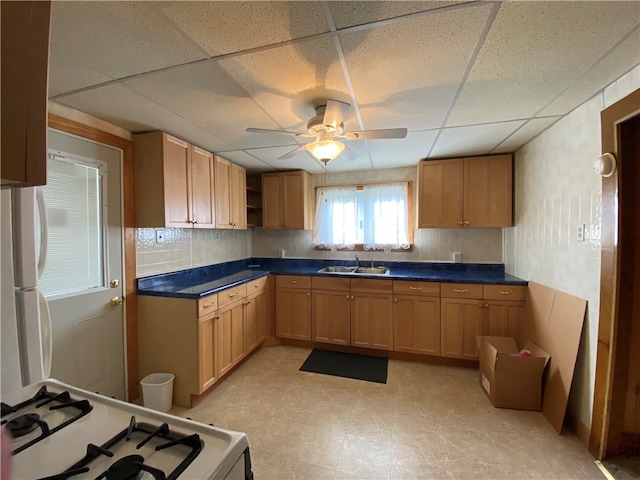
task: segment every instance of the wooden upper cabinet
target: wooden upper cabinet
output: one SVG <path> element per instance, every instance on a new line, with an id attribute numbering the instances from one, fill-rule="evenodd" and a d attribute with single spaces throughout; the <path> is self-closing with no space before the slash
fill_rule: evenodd
<path id="1" fill-rule="evenodd" d="M 512 155 L 497 155 L 495 156 L 474 157 L 447 160 L 421 161 L 418 166 L 419 195 L 418 200 L 418 228 L 436 227 L 443 228 L 468 227 L 503 227 L 512 226 Z"/>
<path id="2" fill-rule="evenodd" d="M 243 168 L 223 158 L 215 155 L 215 186 L 216 194 L 215 198 L 216 224 L 216 228 L 225 229 L 247 229 L 246 212 L 246 170 Z"/>
<path id="3" fill-rule="evenodd" d="M 17 187 L 42 185 L 46 183 L 48 65 L 51 1 L 25 2 L 2 1 L 1 6 L 1 55 L 2 59 L 1 80 L 1 185 Z"/>
<path id="4" fill-rule="evenodd" d="M 278 173 L 268 173 L 262 175 L 262 191 L 263 229 L 283 229 L 306 230 L 313 228 L 313 206 L 311 182 L 311 177 L 307 172 L 300 171 Z"/>
<path id="5" fill-rule="evenodd" d="M 136 223 L 138 227 L 159 227 L 214 228 L 215 222 L 214 199 L 214 174 L 213 155 L 186 142 L 163 132 L 152 132 L 134 136 Z"/>
<path id="6" fill-rule="evenodd" d="M 462 226 L 464 163 L 463 159 L 447 160 L 425 161 L 419 163 L 418 168 L 419 199 L 418 204 L 418 226 L 422 228 L 429 227 L 438 227 L 449 228 Z"/>

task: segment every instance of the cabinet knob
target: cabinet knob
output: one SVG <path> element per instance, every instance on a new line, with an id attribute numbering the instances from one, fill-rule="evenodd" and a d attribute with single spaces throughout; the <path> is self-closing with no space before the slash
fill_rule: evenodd
<path id="1" fill-rule="evenodd" d="M 490 307 L 489 306 L 489 305 L 485 303 L 484 306 L 486 308 Z"/>
<path id="2" fill-rule="evenodd" d="M 351 297 L 347 294 L 345 298 L 348 299 Z"/>
<path id="3" fill-rule="evenodd" d="M 464 225 L 469 225 L 469 221 L 464 221 Z"/>
<path id="4" fill-rule="evenodd" d="M 463 222 L 462 221 L 458 221 L 459 226 L 460 225 L 463 225 Z"/>
<path id="5" fill-rule="evenodd" d="M 307 296 L 311 296 L 311 293 L 309 292 L 308 291 Z"/>
<path id="6" fill-rule="evenodd" d="M 195 220 L 192 222 L 194 225 L 200 223 L 196 220 Z"/>
<path id="7" fill-rule="evenodd" d="M 352 301 L 354 298 L 353 294 L 350 298 L 351 298 Z"/>
<path id="8" fill-rule="evenodd" d="M 394 299 L 394 303 L 398 303 L 398 301 L 399 301 L 397 297 L 395 298 Z"/>

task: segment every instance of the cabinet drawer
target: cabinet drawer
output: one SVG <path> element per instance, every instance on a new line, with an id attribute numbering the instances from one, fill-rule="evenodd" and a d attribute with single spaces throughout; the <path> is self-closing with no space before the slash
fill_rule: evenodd
<path id="1" fill-rule="evenodd" d="M 311 277 L 309 276 L 278 275 L 277 274 L 276 281 L 276 287 L 279 288 L 285 287 L 286 288 L 302 288 L 307 289 L 311 288 Z"/>
<path id="2" fill-rule="evenodd" d="M 218 293 L 218 304 L 219 308 L 228 305 L 244 298 L 245 298 L 247 293 L 246 284 L 242 284 L 222 291 Z"/>
<path id="3" fill-rule="evenodd" d="M 210 313 L 214 311 L 218 308 L 218 294 L 216 293 L 205 297 L 198 300 L 198 317 L 201 317 Z"/>
<path id="4" fill-rule="evenodd" d="M 404 294 L 440 297 L 440 283 L 436 282 L 401 281 L 397 281 L 393 280 L 393 294 Z"/>
<path id="5" fill-rule="evenodd" d="M 315 289 L 327 290 L 344 291 L 350 291 L 351 279 L 349 278 L 335 278 L 321 277 L 317 276 L 312 278 L 312 288 Z"/>
<path id="6" fill-rule="evenodd" d="M 483 285 L 483 299 L 499 300 L 522 301 L 526 300 L 527 287 L 518 285 Z"/>
<path id="7" fill-rule="evenodd" d="M 370 279 L 356 278 L 351 280 L 351 292 L 377 293 L 392 293 L 392 280 Z"/>
<path id="8" fill-rule="evenodd" d="M 268 282 L 268 278 L 269 277 L 265 276 L 246 283 L 247 295 L 251 295 L 251 294 L 263 291 L 267 288 Z"/>
<path id="9" fill-rule="evenodd" d="M 441 283 L 441 297 L 446 298 L 458 298 L 481 299 L 483 294 L 483 284 L 472 284 L 450 283 Z"/>

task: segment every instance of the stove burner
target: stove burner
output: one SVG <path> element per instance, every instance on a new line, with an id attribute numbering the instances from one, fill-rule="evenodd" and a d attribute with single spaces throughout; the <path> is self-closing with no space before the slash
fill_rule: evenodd
<path id="1" fill-rule="evenodd" d="M 16 438 L 23 436 L 37 429 L 39 425 L 37 421 L 41 418 L 36 412 L 15 417 L 6 423 L 5 428 L 11 437 Z"/>
<path id="2" fill-rule="evenodd" d="M 143 472 L 141 465 L 144 461 L 143 457 L 139 455 L 130 455 L 120 459 L 110 466 L 106 473 L 105 479 L 110 480 L 134 480 L 140 478 Z"/>

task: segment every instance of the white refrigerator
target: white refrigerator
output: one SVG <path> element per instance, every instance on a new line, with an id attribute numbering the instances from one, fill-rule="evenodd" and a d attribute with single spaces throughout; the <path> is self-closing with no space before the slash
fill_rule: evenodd
<path id="1" fill-rule="evenodd" d="M 25 386 L 49 377 L 51 362 L 51 323 L 46 300 L 37 287 L 38 280 L 43 272 L 46 256 L 47 235 L 46 214 L 42 192 L 39 187 L 1 190 L 0 204 L 1 214 L 0 262 L 1 278 L 0 326 L 1 350 L 1 393 L 8 393 Z M 39 221 L 39 242 L 36 246 L 36 221 Z"/>

